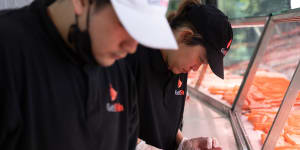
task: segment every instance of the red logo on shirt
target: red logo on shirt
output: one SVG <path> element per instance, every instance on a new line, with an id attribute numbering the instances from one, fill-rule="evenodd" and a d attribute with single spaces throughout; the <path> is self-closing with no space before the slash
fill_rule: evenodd
<path id="1" fill-rule="evenodd" d="M 118 92 L 113 88 L 111 84 L 109 85 L 109 89 L 111 100 L 107 103 L 106 108 L 108 112 L 120 112 L 124 111 L 124 106 L 121 104 L 120 103 L 116 103 L 117 98 L 118 94 Z"/>
<path id="2" fill-rule="evenodd" d="M 175 95 L 181 96 L 184 95 L 184 90 L 175 90 Z"/>
<path id="3" fill-rule="evenodd" d="M 178 88 L 181 88 L 182 84 L 182 82 L 179 78 L 178 83 Z"/>
<path id="4" fill-rule="evenodd" d="M 115 110 L 115 112 L 122 112 L 124 109 L 123 105 L 119 103 L 115 103 L 117 104 L 114 104 Z"/>
<path id="5" fill-rule="evenodd" d="M 116 100 L 118 94 L 116 90 L 113 88 L 111 84 L 110 85 L 110 92 L 111 100 L 114 101 Z"/>
<path id="6" fill-rule="evenodd" d="M 120 112 L 124 111 L 124 106 L 122 104 L 118 103 L 113 104 L 109 103 L 107 103 L 106 108 L 108 112 Z"/>
<path id="7" fill-rule="evenodd" d="M 184 95 L 184 90 L 177 90 L 175 88 L 175 95 L 181 96 L 179 95 Z M 179 77 L 177 85 L 178 89 L 180 89 L 182 86 L 182 81 L 180 79 L 180 77 Z"/>

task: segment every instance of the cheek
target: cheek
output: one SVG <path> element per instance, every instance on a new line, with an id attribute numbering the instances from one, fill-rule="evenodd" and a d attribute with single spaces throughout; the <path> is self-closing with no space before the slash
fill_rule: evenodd
<path id="1" fill-rule="evenodd" d="M 100 25 L 96 27 L 95 26 L 91 26 L 90 30 L 91 42 L 92 46 L 92 50 L 94 54 L 99 55 L 99 54 L 103 55 L 106 53 L 112 52 L 117 49 L 118 43 L 118 38 L 115 38 L 119 36 L 117 35 L 116 35 L 115 31 L 114 31 L 109 28 L 101 28 L 101 25 Z"/>
<path id="2" fill-rule="evenodd" d="M 191 55 L 190 57 L 189 53 L 184 52 L 182 53 L 178 53 L 177 60 L 177 65 L 180 67 L 185 67 L 183 68 L 187 67 L 187 66 L 192 60 Z"/>
<path id="3" fill-rule="evenodd" d="M 196 64 L 200 61 L 199 54 L 198 54 L 193 51 L 194 52 L 187 53 L 186 57 L 187 59 L 186 58 L 186 63 L 190 66 L 192 66 Z"/>

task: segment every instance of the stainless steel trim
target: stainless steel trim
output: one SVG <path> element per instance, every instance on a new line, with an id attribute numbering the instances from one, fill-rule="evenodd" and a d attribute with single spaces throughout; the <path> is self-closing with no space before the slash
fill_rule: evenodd
<path id="1" fill-rule="evenodd" d="M 207 103 L 207 104 L 212 106 L 214 108 L 220 111 L 228 116 L 229 115 L 228 113 L 230 109 L 231 111 L 231 108 L 225 104 L 205 94 L 200 91 L 199 91 L 195 88 L 188 86 L 188 91 L 190 94 L 203 102 Z"/>
<path id="2" fill-rule="evenodd" d="M 290 112 L 293 106 L 296 101 L 296 99 L 300 90 L 300 60 L 297 67 L 297 68 L 294 74 L 291 82 L 284 97 L 279 109 L 273 122 L 272 126 L 264 144 L 262 150 L 272 150 L 274 149 L 281 132 L 288 118 Z"/>
<path id="3" fill-rule="evenodd" d="M 250 139 L 243 125 L 241 118 L 241 114 L 237 112 L 234 112 L 235 116 L 241 131 L 245 141 L 247 142 L 245 142 L 248 148 L 248 149 L 252 150 L 253 148 L 253 146 L 251 144 Z"/>
<path id="4" fill-rule="evenodd" d="M 256 17 L 249 17 L 243 18 L 231 19 L 229 20 L 233 28 L 239 28 L 256 27 L 263 27 L 265 24 L 268 18 L 268 16 L 260 16 Z M 294 10 L 289 10 L 284 12 L 281 14 L 273 15 L 272 19 L 274 23 L 287 22 L 295 22 L 300 21 L 300 9 L 292 9 Z"/>
<path id="5" fill-rule="evenodd" d="M 239 28 L 256 27 L 263 27 L 265 24 L 268 18 L 267 16 L 264 16 L 260 17 L 256 17 L 236 19 L 231 19 L 230 22 L 233 28 Z"/>
<path id="6" fill-rule="evenodd" d="M 250 60 L 248 67 L 246 71 L 242 82 L 237 95 L 234 102 L 232 107 L 233 111 L 235 111 L 240 112 L 240 111 L 246 98 L 248 91 L 251 85 L 257 70 L 258 66 L 261 61 L 271 36 L 272 36 L 273 30 L 273 29 L 275 25 L 272 20 L 272 17 L 270 16 L 263 31 L 262 35 L 259 40 L 255 51 Z"/>
<path id="7" fill-rule="evenodd" d="M 285 13 L 273 16 L 273 20 L 275 23 L 284 22 L 295 22 L 300 21 L 300 12 L 297 8 L 297 10 L 290 10 Z"/>
<path id="8" fill-rule="evenodd" d="M 237 116 L 231 111 L 227 112 L 229 113 L 230 120 L 232 125 L 233 130 L 237 143 L 239 150 L 246 150 L 251 149 L 248 146 L 248 144 L 246 144 L 245 140 L 244 136 L 245 137 L 243 132 L 242 131 L 240 127 L 241 127 L 237 119 Z"/>

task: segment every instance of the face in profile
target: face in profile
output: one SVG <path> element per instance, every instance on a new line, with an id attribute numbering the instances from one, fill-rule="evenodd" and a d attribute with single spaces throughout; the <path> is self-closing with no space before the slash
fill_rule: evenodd
<path id="1" fill-rule="evenodd" d="M 179 43 L 179 47 L 178 51 L 175 51 L 170 54 L 169 55 L 167 60 L 168 62 L 169 68 L 174 74 L 187 73 L 192 70 L 197 71 L 202 64 L 207 64 L 206 51 L 206 50 L 203 46 L 199 45 L 187 45 L 183 43 Z"/>
<path id="2" fill-rule="evenodd" d="M 111 4 L 107 4 L 98 10 L 94 8 L 91 10 L 90 23 L 89 33 L 91 38 L 92 53 L 98 63 L 103 66 L 109 66 L 113 64 L 117 60 L 125 57 L 129 53 L 134 53 L 136 50 L 138 44 L 128 33 L 122 25 L 119 20 Z"/>

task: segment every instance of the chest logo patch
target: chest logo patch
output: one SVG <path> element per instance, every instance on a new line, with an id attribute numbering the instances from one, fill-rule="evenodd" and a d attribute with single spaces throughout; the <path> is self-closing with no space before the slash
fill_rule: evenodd
<path id="1" fill-rule="evenodd" d="M 182 84 L 182 82 L 179 78 L 178 83 L 178 88 L 181 88 Z"/>
<path id="2" fill-rule="evenodd" d="M 111 84 L 110 85 L 110 92 L 111 100 L 114 101 L 115 101 L 118 95 L 117 91 L 113 88 Z"/>
<path id="3" fill-rule="evenodd" d="M 108 112 L 120 112 L 124 111 L 124 106 L 122 104 L 118 103 L 110 104 L 112 103 L 107 103 L 106 108 Z"/>
<path id="4" fill-rule="evenodd" d="M 182 82 L 179 77 L 177 85 L 178 89 L 175 89 L 175 95 L 181 96 L 184 95 L 185 91 L 184 93 L 184 90 L 179 89 L 182 87 Z"/>
<path id="5" fill-rule="evenodd" d="M 111 100 L 107 103 L 106 108 L 108 112 L 120 112 L 124 111 L 124 107 L 121 103 L 117 102 L 116 101 L 118 96 L 118 92 L 113 88 L 111 84 L 110 85 L 109 89 Z"/>

